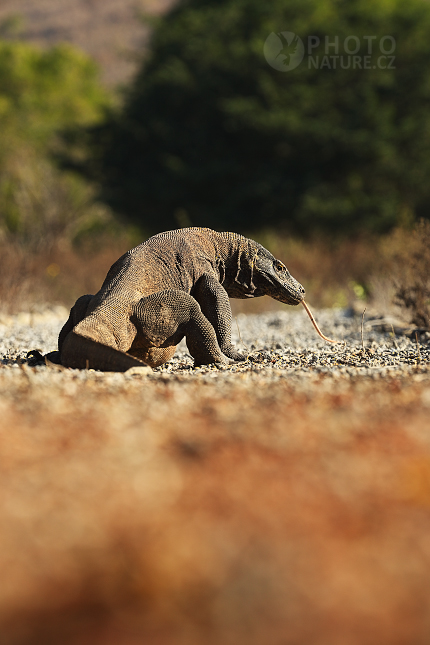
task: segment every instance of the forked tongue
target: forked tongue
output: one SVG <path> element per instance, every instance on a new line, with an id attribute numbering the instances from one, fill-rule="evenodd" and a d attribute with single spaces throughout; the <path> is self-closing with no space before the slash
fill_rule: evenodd
<path id="1" fill-rule="evenodd" d="M 308 306 L 305 302 L 304 300 L 301 301 L 309 317 L 319 336 L 324 340 L 331 343 L 339 343 L 342 341 L 333 340 L 323 335 L 318 326 L 315 320 L 313 315 Z"/>

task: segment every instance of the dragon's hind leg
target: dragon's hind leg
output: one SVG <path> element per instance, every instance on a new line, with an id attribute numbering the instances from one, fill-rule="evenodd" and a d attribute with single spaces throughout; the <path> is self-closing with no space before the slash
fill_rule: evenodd
<path id="1" fill-rule="evenodd" d="M 137 333 L 129 352 L 141 358 L 150 365 L 154 367 L 163 363 L 173 355 L 177 345 L 183 337 L 185 337 L 188 348 L 195 361 L 195 365 L 230 362 L 220 350 L 214 328 L 203 314 L 197 301 L 187 293 L 177 290 L 164 290 L 143 298 L 134 306 L 131 321 L 137 329 Z"/>
<path id="2" fill-rule="evenodd" d="M 147 365 L 156 367 L 164 363 L 172 357 L 179 342 L 185 337 L 188 348 L 195 361 L 195 365 L 233 362 L 221 352 L 214 328 L 203 314 L 197 301 L 187 293 L 177 290 L 165 290 L 142 298 L 131 309 L 130 315 L 118 316 L 118 311 L 106 306 L 95 310 L 70 329 L 74 320 L 87 311 L 88 303 L 78 301 L 80 307 L 72 311 L 68 321 L 60 334 L 61 362 L 63 366 L 82 369 L 89 368 L 105 371 L 125 371 L 131 367 Z"/>

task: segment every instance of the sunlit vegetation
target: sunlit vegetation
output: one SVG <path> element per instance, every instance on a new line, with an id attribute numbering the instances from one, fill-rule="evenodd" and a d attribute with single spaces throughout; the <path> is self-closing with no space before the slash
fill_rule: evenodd
<path id="1" fill-rule="evenodd" d="M 72 239 L 84 229 L 109 220 L 109 213 L 105 206 L 95 204 L 94 191 L 88 183 L 74 173 L 61 170 L 55 158 L 63 149 L 59 133 L 96 124 L 104 118 L 112 101 L 99 83 L 97 70 L 93 62 L 81 52 L 65 44 L 43 51 L 25 44 L 14 42 L 2 42 L 0 46 L 0 125 L 2 136 L 0 152 L 0 234 L 3 240 L 17 242 L 31 248 L 47 249 L 63 238 Z"/>

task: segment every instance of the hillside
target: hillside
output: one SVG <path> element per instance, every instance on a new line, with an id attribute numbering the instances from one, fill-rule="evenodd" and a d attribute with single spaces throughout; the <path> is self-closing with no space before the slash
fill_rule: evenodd
<path id="1" fill-rule="evenodd" d="M 4 37 L 20 39 L 43 46 L 48 46 L 60 42 L 69 42 L 81 48 L 94 57 L 102 69 L 104 81 L 110 85 L 122 84 L 129 79 L 135 69 L 137 56 L 148 37 L 148 30 L 139 19 L 139 12 L 154 14 L 162 12 L 171 4 L 170 0 L 40 0 L 36 3 L 32 0 L 0 0 L 0 35 Z"/>

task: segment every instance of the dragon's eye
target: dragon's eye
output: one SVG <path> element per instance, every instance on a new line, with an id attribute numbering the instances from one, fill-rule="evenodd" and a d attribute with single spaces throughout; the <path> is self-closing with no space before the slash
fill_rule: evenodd
<path id="1" fill-rule="evenodd" d="M 285 267 L 284 266 L 282 263 L 278 262 L 277 264 L 276 262 L 275 268 L 279 271 L 285 271 Z"/>

